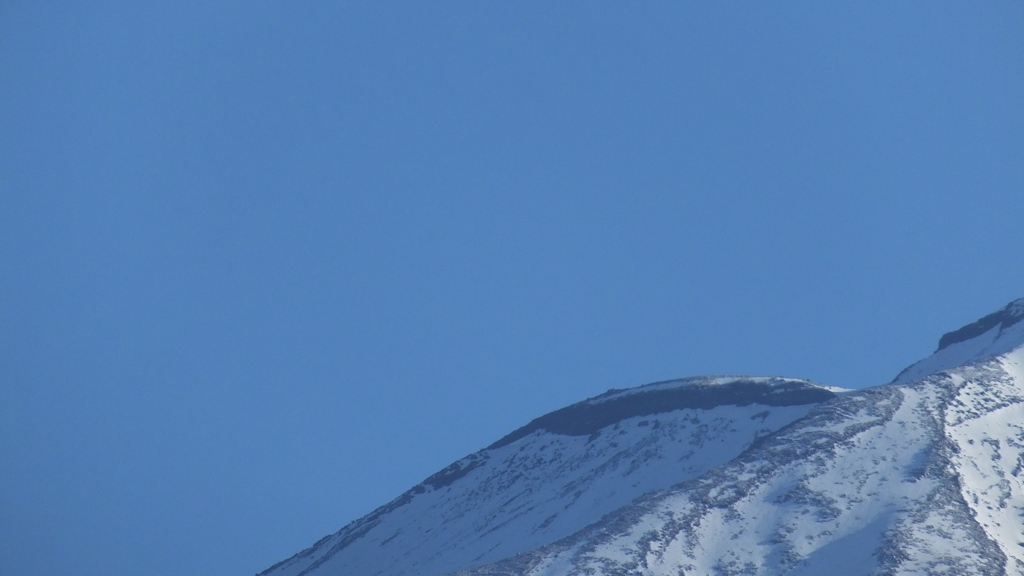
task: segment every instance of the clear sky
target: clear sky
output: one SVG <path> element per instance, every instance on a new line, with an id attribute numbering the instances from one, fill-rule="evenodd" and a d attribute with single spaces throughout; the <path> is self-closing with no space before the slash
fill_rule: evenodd
<path id="1" fill-rule="evenodd" d="M 934 348 L 940 335 L 1024 295 L 1024 2 L 350 2 L 42 2 L 6 0 L 0 4 L 0 573 L 22 576 L 217 576 L 254 574 L 391 499 L 433 472 L 552 409 L 604 391 L 674 377 L 713 373 L 784 375 L 852 388 L 881 384 Z"/>

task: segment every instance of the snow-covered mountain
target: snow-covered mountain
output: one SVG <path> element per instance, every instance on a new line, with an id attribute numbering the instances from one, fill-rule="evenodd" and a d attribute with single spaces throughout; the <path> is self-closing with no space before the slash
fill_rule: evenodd
<path id="1" fill-rule="evenodd" d="M 1024 299 L 942 338 L 935 354 L 907 368 L 889 385 L 854 391 L 840 390 L 801 380 L 741 377 L 688 378 L 606 393 L 542 416 L 486 448 L 447 467 L 383 507 L 262 573 L 266 576 L 428 576 L 457 573 L 464 576 L 713 575 L 1024 574 L 1024 321 Z"/>

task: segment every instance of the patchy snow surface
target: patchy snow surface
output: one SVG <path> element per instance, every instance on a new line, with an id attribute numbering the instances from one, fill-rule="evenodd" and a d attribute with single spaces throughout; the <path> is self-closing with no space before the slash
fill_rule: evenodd
<path id="1" fill-rule="evenodd" d="M 692 378 L 609 392 L 541 417 L 486 448 L 446 468 L 387 505 L 263 573 L 268 576 L 367 576 L 418 575 L 503 576 L 890 575 L 1024 575 L 1024 317 L 1024 299 L 942 338 L 938 352 L 907 369 L 888 386 L 844 392 L 796 379 L 739 377 Z"/>
<path id="2" fill-rule="evenodd" d="M 961 493 L 987 537 L 998 544 L 1007 561 L 1004 567 L 1007 574 L 1024 574 L 1024 451 L 1024 380 L 1020 369 L 1024 358 L 1024 346 L 990 363 L 958 371 L 951 375 L 957 386 L 957 392 L 946 415 L 947 436 L 955 447 L 951 458 L 962 480 Z"/>

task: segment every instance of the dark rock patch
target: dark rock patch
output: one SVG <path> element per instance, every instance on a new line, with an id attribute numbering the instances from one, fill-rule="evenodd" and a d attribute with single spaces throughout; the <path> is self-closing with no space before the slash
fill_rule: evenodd
<path id="1" fill-rule="evenodd" d="M 487 448 L 491 449 L 500 448 L 541 429 L 556 434 L 574 436 L 593 435 L 603 428 L 628 418 L 669 412 L 680 409 L 709 409 L 724 405 L 744 406 L 754 404 L 769 406 L 792 406 L 824 402 L 836 396 L 833 392 L 806 382 L 778 379 L 759 381 L 740 379 L 725 384 L 711 385 L 695 378 L 692 383 L 673 388 L 662 388 L 619 395 L 621 391 L 610 391 L 593 399 L 571 405 L 540 417 L 507 435 Z"/>
<path id="2" fill-rule="evenodd" d="M 944 334 L 940 339 L 937 352 L 951 345 L 969 340 L 979 336 L 1000 325 L 1003 331 L 1024 319 L 1024 306 L 1016 305 L 1020 300 L 1009 305 L 1004 309 L 986 316 L 957 330 Z"/>

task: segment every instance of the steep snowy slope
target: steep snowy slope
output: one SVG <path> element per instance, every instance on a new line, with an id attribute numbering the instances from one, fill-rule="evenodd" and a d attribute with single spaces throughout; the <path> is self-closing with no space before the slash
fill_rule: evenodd
<path id="1" fill-rule="evenodd" d="M 482 450 L 445 468 L 385 506 L 263 573 L 268 576 L 436 575 L 490 563 L 549 544 L 574 533 L 646 493 L 695 478 L 736 457 L 758 440 L 806 415 L 812 407 L 835 396 L 835 390 L 804 381 L 775 378 L 718 377 L 668 381 L 627 390 L 614 390 L 539 418 Z"/>
<path id="2" fill-rule="evenodd" d="M 796 423 L 758 441 L 735 460 L 669 490 L 646 495 L 573 536 L 546 547 L 466 574 L 555 576 L 628 574 L 675 575 L 956 574 L 1024 574 L 1024 335 L 1017 315 L 1021 300 L 998 313 L 946 336 L 935 355 L 911 367 L 927 377 L 909 382 L 905 374 L 895 384 L 850 393 L 817 407 Z M 950 368 L 953 358 L 968 363 Z M 955 357 L 946 351 L 960 345 Z"/>

